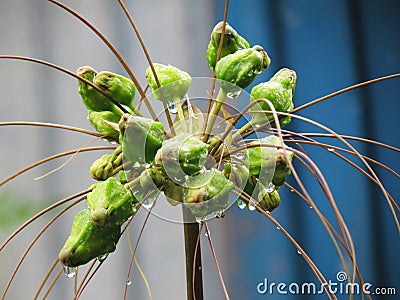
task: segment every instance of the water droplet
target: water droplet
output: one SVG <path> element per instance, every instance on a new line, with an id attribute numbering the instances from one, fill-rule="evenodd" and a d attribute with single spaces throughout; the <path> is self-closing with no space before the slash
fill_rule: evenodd
<path id="1" fill-rule="evenodd" d="M 170 113 L 175 114 L 177 113 L 177 108 L 175 102 L 172 101 L 167 103 L 168 109 Z"/>
<path id="2" fill-rule="evenodd" d="M 98 257 L 97 256 L 97 260 L 100 262 L 102 262 L 108 257 L 108 253 L 102 255 Z"/>
<path id="3" fill-rule="evenodd" d="M 254 206 L 253 203 L 249 202 L 248 204 L 248 208 L 251 212 L 252 211 L 256 210 L 255 204 Z"/>
<path id="4" fill-rule="evenodd" d="M 207 230 L 205 233 L 206 238 L 207 237 L 209 236 Z"/>
<path id="5" fill-rule="evenodd" d="M 276 227 L 277 229 L 278 230 L 282 229 L 278 226 Z"/>
<path id="6" fill-rule="evenodd" d="M 152 207 L 154 200 L 149 198 L 147 198 L 143 203 L 142 205 L 147 209 L 150 209 Z"/>
<path id="7" fill-rule="evenodd" d="M 241 209 L 245 209 L 247 205 L 246 204 L 243 200 L 239 199 L 236 201 L 237 206 Z"/>
<path id="8" fill-rule="evenodd" d="M 271 183 L 269 183 L 265 188 L 265 192 L 270 193 L 274 191 L 275 189 L 275 185 L 274 185 Z"/>
<path id="9" fill-rule="evenodd" d="M 242 159 L 244 158 L 244 154 L 241 152 L 237 152 L 235 156 L 236 156 L 236 158 L 241 160 Z"/>
<path id="10" fill-rule="evenodd" d="M 294 189 L 290 189 L 290 192 L 294 192 Z"/>
<path id="11" fill-rule="evenodd" d="M 215 212 L 215 217 L 219 219 L 223 218 L 225 216 L 225 212 L 224 210 L 220 210 L 220 211 Z"/>
<path id="12" fill-rule="evenodd" d="M 204 224 L 205 222 L 205 217 L 196 217 L 196 222 L 200 224 Z"/>
<path id="13" fill-rule="evenodd" d="M 128 278 L 126 282 L 127 287 L 128 286 L 131 286 L 132 284 L 132 282 L 130 278 Z"/>
<path id="14" fill-rule="evenodd" d="M 79 267 L 74 267 L 64 266 L 64 274 L 69 278 L 74 278 L 76 275 L 78 268 Z"/>
<path id="15" fill-rule="evenodd" d="M 302 254 L 299 249 L 298 251 L 297 249 L 297 252 L 300 256 Z"/>
<path id="16" fill-rule="evenodd" d="M 310 206 L 309 205 L 310 209 L 314 209 L 312 208 L 314 207 Z"/>
<path id="17" fill-rule="evenodd" d="M 332 152 L 334 152 L 336 150 L 332 148 L 327 148 L 327 151 Z"/>
<path id="18" fill-rule="evenodd" d="M 241 90 L 238 91 L 230 92 L 227 93 L 227 97 L 233 99 L 237 97 L 241 94 Z"/>

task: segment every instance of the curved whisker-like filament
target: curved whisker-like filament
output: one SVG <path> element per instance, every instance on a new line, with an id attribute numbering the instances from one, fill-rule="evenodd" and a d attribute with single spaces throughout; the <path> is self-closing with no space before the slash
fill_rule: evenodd
<path id="1" fill-rule="evenodd" d="M 115 47 L 96 27 L 83 17 L 73 10 L 67 6 L 57 1 L 53 0 L 47 0 L 53 3 L 68 12 L 81 21 L 93 31 L 107 46 L 111 50 L 115 56 L 119 61 L 126 71 L 136 87 L 141 97 L 144 101 L 151 115 L 154 120 L 158 120 L 157 116 L 154 111 L 152 107 L 147 99 L 145 94 L 136 76 L 135 76 L 125 60 Z M 141 112 L 136 112 L 139 113 Z"/>
<path id="2" fill-rule="evenodd" d="M 78 299 L 83 291 L 85 287 L 92 277 L 89 278 L 89 275 L 94 275 L 94 273 L 98 270 L 96 269 L 95 268 L 95 272 L 91 274 L 91 272 L 93 268 L 98 260 L 96 259 L 94 259 L 86 271 L 79 285 L 76 289 L 74 299 Z M 102 263 L 101 261 L 100 264 L 98 266 L 99 268 Z"/>
<path id="3" fill-rule="evenodd" d="M 20 267 L 30 251 L 37 241 L 46 231 L 58 218 L 72 207 L 86 199 L 86 196 L 84 196 L 70 204 L 58 213 L 42 228 L 29 245 L 21 257 L 12 273 L 12 274 L 8 282 L 2 295 L 1 299 L 4 300 L 14 278 Z"/>
<path id="4" fill-rule="evenodd" d="M 63 268 L 60 268 L 59 272 L 56 275 L 52 282 L 51 282 L 42 299 L 45 300 L 48 296 L 61 276 L 63 272 Z"/>
<path id="5" fill-rule="evenodd" d="M 328 220 L 318 208 L 314 202 L 308 199 L 299 191 L 291 185 L 286 182 L 284 184 L 288 189 L 294 193 L 308 205 L 308 206 L 312 207 L 314 211 L 318 217 L 328 233 L 335 247 L 342 262 L 342 266 L 343 266 L 346 273 L 348 273 L 348 269 L 346 265 L 345 260 L 339 246 L 337 242 L 341 243 L 340 244 L 346 252 L 348 256 L 355 268 L 357 276 L 359 279 L 361 284 L 363 284 L 364 280 L 359 269 L 358 265 L 353 261 L 353 257 L 351 254 L 351 249 L 345 243 L 343 239 L 332 225 Z M 372 299 L 370 295 L 366 294 L 368 299 Z M 305 166 L 308 167 L 308 165 Z"/>
<path id="6" fill-rule="evenodd" d="M 257 210 L 265 216 L 278 228 L 280 228 L 280 230 L 302 255 L 304 259 L 310 267 L 324 288 L 324 290 L 327 295 L 329 299 L 333 299 L 337 300 L 335 294 L 330 291 L 327 287 L 328 285 L 327 281 L 317 266 L 306 253 L 297 242 L 285 229 L 271 214 L 270 212 L 266 211 L 261 207 L 257 203 L 254 199 L 245 197 L 241 193 L 234 190 L 233 193 L 240 197 L 244 200 L 248 202 L 252 202 Z"/>
<path id="7" fill-rule="evenodd" d="M 212 254 L 218 274 L 224 293 L 225 297 L 225 299 L 230 300 L 229 295 L 225 285 L 221 270 L 217 259 L 214 247 L 212 242 L 211 235 L 207 224 L 206 221 L 204 225 L 207 235 L 207 237 Z"/>
<path id="8" fill-rule="evenodd" d="M 161 98 L 163 105 L 165 113 L 166 113 L 167 121 L 172 131 L 172 134 L 175 134 L 173 126 L 171 115 L 167 107 L 167 102 L 162 92 L 161 85 L 159 81 L 158 76 L 155 69 L 149 53 L 145 45 L 141 35 L 131 15 L 122 0 L 118 0 L 118 2 L 123 10 L 128 19 L 143 50 L 146 58 L 148 62 L 155 79 L 157 85 L 160 90 Z M 146 99 L 148 98 L 144 97 L 144 101 L 148 100 Z"/>
<path id="9" fill-rule="evenodd" d="M 199 231 L 197 235 L 195 244 L 193 257 L 192 266 L 192 270 L 196 270 L 196 264 L 198 257 L 198 256 L 200 249 L 200 238 L 202 230 L 204 226 L 203 222 L 199 227 Z M 197 283 L 198 285 L 198 280 L 196 277 L 197 272 L 193 271 L 191 275 L 190 281 L 192 293 L 191 294 L 194 300 L 198 299 L 197 298 L 196 296 L 197 292 L 196 288 L 198 288 Z"/>
<path id="10" fill-rule="evenodd" d="M 32 217 L 20 226 L 11 234 L 8 237 L 0 246 L 0 251 L 2 251 L 7 244 L 17 235 L 24 229 L 36 220 L 38 219 L 48 212 L 70 201 L 74 199 L 85 195 L 91 191 L 93 189 L 89 189 L 84 191 L 83 191 L 68 197 L 57 202 L 47 207 Z"/>
<path id="11" fill-rule="evenodd" d="M 16 122 L 0 122 L 0 127 L 5 126 L 33 126 L 44 127 L 62 129 L 69 131 L 73 131 L 93 136 L 97 137 L 106 138 L 105 136 L 96 132 L 71 126 L 59 124 L 40 122 L 24 122 L 18 121 L 20 122 L 14 121 Z"/>
<path id="12" fill-rule="evenodd" d="M 155 200 L 152 204 L 146 216 L 142 226 L 140 230 L 139 234 L 132 252 L 131 257 L 130 263 L 128 269 L 126 280 L 127 283 L 128 281 L 130 277 L 131 271 L 135 256 L 138 245 L 141 237 L 144 231 L 145 226 L 151 214 L 151 212 L 157 201 Z M 127 296 L 127 292 L 128 284 L 126 284 L 124 288 L 124 298 L 125 300 Z"/>
<path id="13" fill-rule="evenodd" d="M 96 147 L 81 148 L 68 151 L 56 154 L 48 157 L 36 162 L 25 168 L 24 168 L 17 172 L 0 182 L 0 186 L 1 186 L 20 175 L 42 164 L 55 159 L 58 158 L 69 155 L 73 155 L 77 153 L 78 152 L 85 152 L 99 150 L 112 150 L 116 148 L 116 146 L 94 146 Z"/>
<path id="14" fill-rule="evenodd" d="M 58 264 L 59 262 L 58 258 L 56 258 L 46 274 L 36 293 L 34 297 L 34 300 L 36 300 L 39 296 L 44 286 L 49 278 L 51 274 L 54 270 Z"/>
<path id="15" fill-rule="evenodd" d="M 136 255 L 134 258 L 134 262 L 137 269 L 146 287 L 149 300 L 152 300 L 152 296 L 151 292 L 150 285 L 144 273 L 137 260 L 137 259 Z M 126 229 L 127 233 L 127 237 L 129 248 L 132 255 L 134 251 L 134 249 L 132 242 L 129 228 L 129 224 L 127 224 Z"/>
<path id="16" fill-rule="evenodd" d="M 321 102 L 333 97 L 344 93 L 355 89 L 363 87 L 368 85 L 386 80 L 392 79 L 400 77 L 400 73 L 396 73 L 398 74 L 394 74 L 377 78 L 357 84 L 351 86 L 332 93 L 325 96 L 309 102 L 290 111 L 292 114 L 304 109 Z"/>
<path id="17" fill-rule="evenodd" d="M 386 190 L 382 184 L 379 178 L 369 164 L 357 150 L 344 138 L 331 129 L 311 119 L 296 115 L 290 113 L 276 112 L 272 106 L 270 110 L 274 116 L 275 122 L 278 122 L 278 115 L 291 116 L 289 117 L 295 118 L 313 125 L 327 132 L 340 141 L 353 152 L 355 156 L 359 158 L 363 165 L 365 165 L 371 175 L 376 181 L 377 186 L 379 187 L 385 197 L 391 211 L 393 217 L 395 221 L 398 231 L 400 231 L 400 223 L 395 211 L 392 203 L 390 199 Z M 278 123 L 276 132 L 283 143 L 283 137 Z M 244 134 L 246 136 L 252 133 L 248 132 Z M 298 175 L 294 173 L 293 175 L 296 179 Z M 250 130 L 253 132 L 255 130 Z"/>
<path id="18" fill-rule="evenodd" d="M 79 76 L 73 72 L 58 65 L 42 60 L 30 57 L 23 56 L 7 55 L 0 55 L 0 59 L 9 59 L 27 61 L 44 65 L 49 67 L 67 74 L 77 79 L 78 80 L 83 82 L 93 88 L 97 91 L 103 95 L 115 105 L 124 113 L 128 113 L 128 112 L 123 106 L 97 86 L 91 82 L 84 78 Z M 49 0 L 47 1 L 51 1 L 53 0 Z"/>

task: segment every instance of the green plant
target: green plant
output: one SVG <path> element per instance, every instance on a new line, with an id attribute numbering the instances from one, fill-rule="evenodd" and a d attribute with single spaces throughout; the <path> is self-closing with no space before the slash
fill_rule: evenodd
<path id="1" fill-rule="evenodd" d="M 278 188 L 284 184 L 286 175 L 291 172 L 297 181 L 299 188 L 289 186 L 314 209 L 334 241 L 335 245 L 342 244 L 342 248 L 338 247 L 339 256 L 343 257 L 343 249 L 351 259 L 355 258 L 350 236 L 331 195 L 328 186 L 318 168 L 302 150 L 287 146 L 296 136 L 328 150 L 333 147 L 310 139 L 306 135 L 281 130 L 293 117 L 313 124 L 327 131 L 329 135 L 341 141 L 368 167 L 367 159 L 359 154 L 343 137 L 326 127 L 295 114 L 306 106 L 294 108 L 292 100 L 296 74 L 292 71 L 282 79 L 275 81 L 276 85 L 263 87 L 265 94 L 255 88 L 247 100 L 250 104 L 242 111 L 230 113 L 223 107 L 226 96 L 236 97 L 270 62 L 265 50 L 259 47 L 251 48 L 245 43 L 226 54 L 223 49 L 225 37 L 216 48 L 207 51 L 210 66 L 214 70 L 214 63 L 222 53 L 226 55 L 215 66 L 217 81 L 221 88 L 214 97 L 215 86 L 210 86 L 209 104 L 201 121 L 199 110 L 188 98 L 184 104 L 180 101 L 186 93 L 189 80 L 186 74 L 179 80 L 168 81 L 172 76 L 167 74 L 165 83 L 156 76 L 162 70 L 161 65 L 149 62 L 150 66 L 146 73 L 155 98 L 162 101 L 167 123 L 157 122 L 157 115 L 152 114 L 151 104 L 127 65 L 121 60 L 132 80 L 123 77 L 129 87 L 136 86 L 141 99 L 148 107 L 150 118 L 143 117 L 141 111 L 131 104 L 135 92 L 129 92 L 128 100 L 119 99 L 120 93 L 96 83 L 95 77 L 82 78 L 81 73 L 76 74 L 66 70 L 62 70 L 78 79 L 83 102 L 89 110 L 89 120 L 98 132 L 89 134 L 120 143 L 127 160 L 116 159 L 122 149 L 116 146 L 110 146 L 115 152 L 97 160 L 91 171 L 93 177 L 105 182 L 120 172 L 124 163 L 128 165 L 119 176 L 119 183 L 113 180 L 112 185 L 124 186 L 122 194 L 126 193 L 125 187 L 133 190 L 132 197 L 122 197 L 115 200 L 127 200 L 120 207 L 125 207 L 128 212 L 115 220 L 110 219 L 109 202 L 100 204 L 103 214 L 94 213 L 88 221 L 88 211 L 79 214 L 87 226 L 79 229 L 92 230 L 106 225 L 106 235 L 112 230 L 112 239 L 97 247 L 105 251 L 95 251 L 81 261 L 70 263 L 70 259 L 61 258 L 66 267 L 74 267 L 97 257 L 102 265 L 107 254 L 113 250 L 117 240 L 116 227 L 109 228 L 111 222 L 113 226 L 119 226 L 127 221 L 126 229 L 133 219 L 128 220 L 142 204 L 151 208 L 156 202 L 155 197 L 162 191 L 172 204 L 187 203 L 190 211 L 202 223 L 210 212 L 222 217 L 229 203 L 226 196 L 235 188 L 238 208 L 246 207 L 250 210 L 257 210 L 277 226 L 282 227 L 269 212 L 279 204 Z M 292 155 L 314 173 L 332 204 L 342 231 L 338 233 L 324 217 L 308 194 L 292 164 Z M 188 265 L 188 298 L 192 297 L 192 288 L 198 292 L 197 299 L 201 299 L 201 273 L 193 276 L 193 255 L 199 265 L 198 224 L 185 224 Z M 320 281 L 325 282 L 323 275 L 297 243 L 286 231 L 282 230 L 310 265 Z M 78 195 L 89 198 L 97 193 L 109 200 L 104 188 L 100 184 Z M 277 135 L 272 139 L 257 137 L 257 141 L 245 140 L 256 132 Z M 235 128 L 238 119 L 250 115 L 243 127 Z M 76 297 L 80 295 L 88 282 L 85 276 L 81 286 L 76 292 Z M 1 58 L 22 59 L 48 64 L 31 58 L 5 56 Z M 370 168 L 369 178 L 380 185 L 378 178 Z M 214 133 L 214 125 L 226 126 L 222 132 Z M 283 102 L 274 102 L 275 95 L 281 91 Z M 219 25 L 217 33 L 224 35 L 225 26 Z M 102 106 L 94 107 L 99 100 L 90 100 L 94 92 L 94 99 L 101 99 Z M 355 263 L 354 272 L 363 281 Z M 393 206 L 393 199 L 387 194 L 388 203 Z M 329 97 L 325 97 L 307 105 L 313 105 Z M 215 205 L 207 205 L 211 195 Z M 235 37 L 236 31 L 229 29 L 229 34 Z M 213 32 L 210 43 L 217 41 Z M 185 210 L 185 219 L 192 216 Z M 208 231 L 206 222 L 200 226 Z M 117 124 L 116 115 L 123 118 Z M 172 121 L 171 112 L 178 116 Z M 186 134 L 175 134 L 186 129 Z M 88 200 L 89 209 L 94 209 Z M 241 141 L 235 144 L 236 137 Z M 220 111 L 224 118 L 218 117 Z M 87 94 L 83 89 L 91 90 Z M 1 249 L 8 243 L 8 238 Z M 120 77 L 114 73 L 112 77 Z"/>

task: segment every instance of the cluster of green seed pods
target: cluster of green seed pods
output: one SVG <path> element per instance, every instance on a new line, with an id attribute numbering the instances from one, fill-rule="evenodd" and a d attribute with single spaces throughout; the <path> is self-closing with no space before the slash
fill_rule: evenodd
<path id="1" fill-rule="evenodd" d="M 97 181 L 86 198 L 86 208 L 77 214 L 72 225 L 71 233 L 59 255 L 61 263 L 69 267 L 79 266 L 97 257 L 102 259 L 115 250 L 121 234 L 121 226 L 149 199 L 155 199 L 161 192 L 172 206 L 185 205 L 197 219 L 202 220 L 211 213 L 222 217 L 234 198 L 240 208 L 254 208 L 258 204 L 261 209 L 271 211 L 280 205 L 279 189 L 289 175 L 293 153 L 274 135 L 251 141 L 239 160 L 231 144 L 224 144 L 220 135 L 210 135 L 213 124 L 224 102 L 225 97 L 231 95 L 233 99 L 242 89 L 248 87 L 258 75 L 270 66 L 271 61 L 266 51 L 259 45 L 252 46 L 227 23 L 220 22 L 214 27 L 206 52 L 209 68 L 214 71 L 221 90 L 218 98 L 213 104 L 209 116 L 204 119 L 200 109 L 192 105 L 190 114 L 187 101 L 184 106 L 181 102 L 187 94 L 192 82 L 190 74 L 173 66 L 156 63 L 147 69 L 145 75 L 154 98 L 177 107 L 178 111 L 174 124 L 176 131 L 169 133 L 161 122 L 139 115 L 134 104 L 135 87 L 132 81 L 124 76 L 104 71 L 98 73 L 92 68 L 87 66 L 77 69 L 77 75 L 91 83 L 82 80 L 78 80 L 78 91 L 88 111 L 88 119 L 93 128 L 110 141 L 119 144 L 112 153 L 104 155 L 94 161 L 90 169 L 90 175 Z M 261 126 L 275 120 L 267 100 L 271 103 L 278 115 L 281 128 L 292 120 L 288 114 L 293 108 L 293 98 L 296 81 L 296 72 L 283 67 L 269 80 L 254 87 L 251 92 L 249 102 L 254 104 L 248 113 L 253 117 L 248 126 Z M 232 197 L 234 188 L 239 196 Z M 208 123 L 202 124 L 206 118 Z M 184 130 L 190 125 L 190 130 Z"/>

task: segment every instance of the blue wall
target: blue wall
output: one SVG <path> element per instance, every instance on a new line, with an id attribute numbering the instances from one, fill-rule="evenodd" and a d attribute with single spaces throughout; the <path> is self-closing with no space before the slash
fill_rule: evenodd
<path id="1" fill-rule="evenodd" d="M 266 49 L 272 60 L 271 67 L 260 76 L 254 84 L 265 81 L 281 67 L 288 67 L 297 71 L 298 79 L 294 105 L 299 106 L 311 100 L 356 83 L 400 71 L 399 1 L 296 0 L 264 1 L 248 0 L 244 1 L 231 1 L 227 21 L 253 45 L 260 44 Z M 375 287 L 395 287 L 400 294 L 400 261 L 397 254 L 400 249 L 400 240 L 391 212 L 381 191 L 363 175 L 327 151 L 310 147 L 306 150 L 326 176 L 338 206 L 349 227 L 356 247 L 358 264 L 365 280 Z M 257 284 L 267 278 L 269 282 L 318 282 L 309 267 L 282 234 L 267 220 L 258 214 L 239 211 L 230 222 L 232 230 L 232 256 L 235 260 L 232 274 L 227 274 L 228 286 L 233 299 L 299 299 L 299 295 L 260 295 L 256 289 Z M 298 113 L 317 121 L 340 133 L 372 139 L 400 147 L 400 138 L 397 121 L 400 109 L 400 97 L 397 93 L 400 79 L 394 79 L 343 94 Z M 282 194 L 282 204 L 273 214 L 297 240 L 320 268 L 327 279 L 337 283 L 336 274 L 344 269 L 328 235 L 311 209 L 292 193 L 286 190 Z M 352 142 L 362 154 L 373 157 L 399 171 L 400 165 L 398 153 L 366 144 Z M 297 163 L 301 176 L 314 200 L 330 221 L 334 223 L 334 216 L 326 199 L 310 174 Z M 400 190 L 398 178 L 378 168 L 374 168 L 390 193 L 398 201 Z M 293 121 L 289 129 L 299 132 L 322 132 L 317 128 L 300 121 Z M 222 20 L 223 1 L 219 1 L 216 20 Z M 321 299 L 322 296 L 301 295 L 301 299 Z M 339 300 L 347 297 L 338 295 Z M 323 140 L 339 145 L 331 140 Z M 387 298 L 396 299 L 395 295 Z M 382 295 L 376 298 L 385 299 Z"/>

